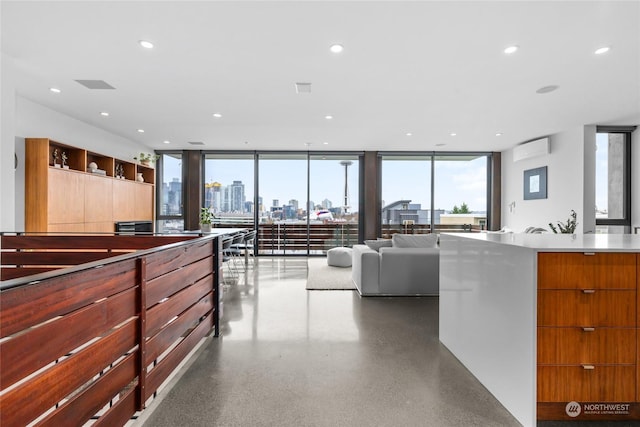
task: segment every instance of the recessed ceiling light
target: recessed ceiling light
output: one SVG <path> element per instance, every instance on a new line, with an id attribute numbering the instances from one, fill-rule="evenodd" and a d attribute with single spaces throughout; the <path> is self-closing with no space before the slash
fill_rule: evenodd
<path id="1" fill-rule="evenodd" d="M 308 147 L 312 145 L 312 143 L 310 142 L 305 142 L 304 145 Z"/>
<path id="2" fill-rule="evenodd" d="M 405 135 L 408 137 L 412 136 L 412 133 L 411 132 L 407 132 Z"/>
<path id="3" fill-rule="evenodd" d="M 326 114 L 325 119 L 329 120 L 333 119 L 333 116 L 331 115 L 327 115 Z"/>
<path id="4" fill-rule="evenodd" d="M 138 129 L 137 132 L 142 133 L 146 132 L 143 130 L 145 129 Z"/>
<path id="5" fill-rule="evenodd" d="M 213 117 L 217 118 L 221 118 L 222 116 L 222 114 L 218 113 L 213 113 Z"/>
<path id="6" fill-rule="evenodd" d="M 49 88 L 50 91 L 54 93 L 61 93 L 61 90 L 57 88 L 53 87 Z"/>
<path id="7" fill-rule="evenodd" d="M 152 49 L 154 46 L 155 45 L 151 42 L 146 40 L 140 40 L 139 43 L 142 47 L 148 49 Z"/>
<path id="8" fill-rule="evenodd" d="M 510 46 L 504 49 L 504 53 L 507 54 L 511 54 L 516 52 L 519 48 L 517 45 L 512 45 L 514 46 Z"/>
<path id="9" fill-rule="evenodd" d="M 545 94 L 556 90 L 560 87 L 556 85 L 549 85 L 536 90 L 536 93 L 541 94 Z"/>
<path id="10" fill-rule="evenodd" d="M 450 136 L 454 137 L 455 136 L 458 134 L 452 132 L 451 134 L 450 132 Z"/>
<path id="11" fill-rule="evenodd" d="M 104 112 L 100 112 L 100 115 L 106 117 L 110 116 L 109 115 L 109 113 L 107 112 L 102 111 Z"/>
<path id="12" fill-rule="evenodd" d="M 330 46 L 330 51 L 334 53 L 341 53 L 344 49 L 344 47 L 340 44 L 334 44 Z"/>
<path id="13" fill-rule="evenodd" d="M 330 143 L 327 142 L 323 142 L 323 145 L 327 145 Z"/>
<path id="14" fill-rule="evenodd" d="M 499 132 L 494 135 L 497 137 L 499 137 L 503 135 L 503 134 Z"/>
<path id="15" fill-rule="evenodd" d="M 608 46 L 603 46 L 605 47 L 601 47 L 594 51 L 596 52 L 593 52 L 597 55 L 603 54 L 609 51 L 610 49 L 610 47 Z"/>
<path id="16" fill-rule="evenodd" d="M 437 143 L 439 144 L 434 144 L 439 147 L 441 146 L 445 146 L 447 144 L 443 143 Z"/>
<path id="17" fill-rule="evenodd" d="M 166 140 L 164 140 L 163 143 L 166 144 L 170 144 L 170 141 Z"/>

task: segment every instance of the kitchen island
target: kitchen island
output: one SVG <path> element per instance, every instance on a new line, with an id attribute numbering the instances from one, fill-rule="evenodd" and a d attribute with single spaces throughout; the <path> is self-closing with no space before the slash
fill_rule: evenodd
<path id="1" fill-rule="evenodd" d="M 482 233 L 478 234 L 442 234 L 440 238 L 440 340 L 524 426 L 535 426 L 537 420 L 623 420 L 640 419 L 637 337 L 638 333 L 638 271 L 640 264 L 640 235 L 605 235 L 501 234 Z"/>

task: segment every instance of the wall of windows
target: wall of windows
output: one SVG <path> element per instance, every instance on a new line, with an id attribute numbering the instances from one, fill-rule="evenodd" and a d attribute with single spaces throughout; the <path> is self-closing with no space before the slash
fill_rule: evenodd
<path id="1" fill-rule="evenodd" d="M 386 238 L 396 232 L 409 233 L 428 233 L 442 231 L 477 231 L 487 229 L 489 182 L 487 170 L 489 155 L 485 153 L 475 154 L 434 154 L 430 155 L 389 153 L 381 155 L 381 193 L 382 197 L 381 216 L 381 235 Z"/>
<path id="2" fill-rule="evenodd" d="M 186 223 L 196 222 L 200 207 L 206 207 L 215 214 L 214 227 L 254 228 L 258 230 L 256 253 L 264 255 L 321 255 L 332 247 L 353 245 L 363 240 L 364 234 L 377 237 L 387 237 L 396 232 L 415 234 L 443 231 L 478 231 L 487 229 L 489 214 L 488 203 L 490 179 L 488 173 L 490 153 L 450 153 L 369 153 L 368 162 L 364 162 L 364 153 L 316 152 L 208 152 L 187 151 L 178 153 L 163 152 L 157 169 L 162 183 L 158 188 L 158 232 L 182 231 Z M 375 183 L 368 191 L 375 200 L 368 212 L 363 212 L 365 180 L 368 184 Z"/>
<path id="3" fill-rule="evenodd" d="M 620 129 L 599 127 L 596 136 L 596 208 L 596 233 L 622 234 L 623 233 L 631 233 L 631 129 Z"/>
<path id="4" fill-rule="evenodd" d="M 170 153 L 161 153 L 161 157 L 157 163 L 157 174 L 156 187 L 157 191 L 156 216 L 157 220 L 156 227 L 156 231 L 162 233 L 167 233 L 180 232 L 184 230 L 184 202 L 183 181 L 182 152 Z"/>

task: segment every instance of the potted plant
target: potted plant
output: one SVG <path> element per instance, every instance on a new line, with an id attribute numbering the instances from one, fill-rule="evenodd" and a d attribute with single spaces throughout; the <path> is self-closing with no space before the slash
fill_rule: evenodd
<path id="1" fill-rule="evenodd" d="M 160 156 L 155 154 L 145 153 L 141 152 L 140 154 L 135 157 L 134 156 L 134 160 L 138 160 L 142 165 L 146 166 L 150 166 L 150 164 L 156 161 L 160 158 Z"/>
<path id="2" fill-rule="evenodd" d="M 202 207 L 200 211 L 200 228 L 202 232 L 211 232 L 211 225 L 215 217 L 213 213 L 210 208 Z"/>
<path id="3" fill-rule="evenodd" d="M 576 219 L 578 214 L 572 209 L 570 215 L 566 223 L 557 222 L 558 229 L 550 222 L 549 225 L 552 231 L 557 234 L 559 233 L 566 234 L 575 234 L 575 230 L 578 224 Z"/>

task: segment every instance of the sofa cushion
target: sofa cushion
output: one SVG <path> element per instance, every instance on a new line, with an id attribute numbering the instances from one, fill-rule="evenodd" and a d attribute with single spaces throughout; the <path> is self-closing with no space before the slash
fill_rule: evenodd
<path id="1" fill-rule="evenodd" d="M 398 234 L 394 234 L 392 238 L 392 246 L 400 248 L 436 248 L 438 241 L 438 236 L 435 234 L 413 235 Z"/>
<path id="2" fill-rule="evenodd" d="M 370 248 L 378 252 L 380 248 L 385 247 L 392 247 L 392 240 L 390 239 L 380 239 L 376 240 L 365 240 L 364 243 Z"/>

